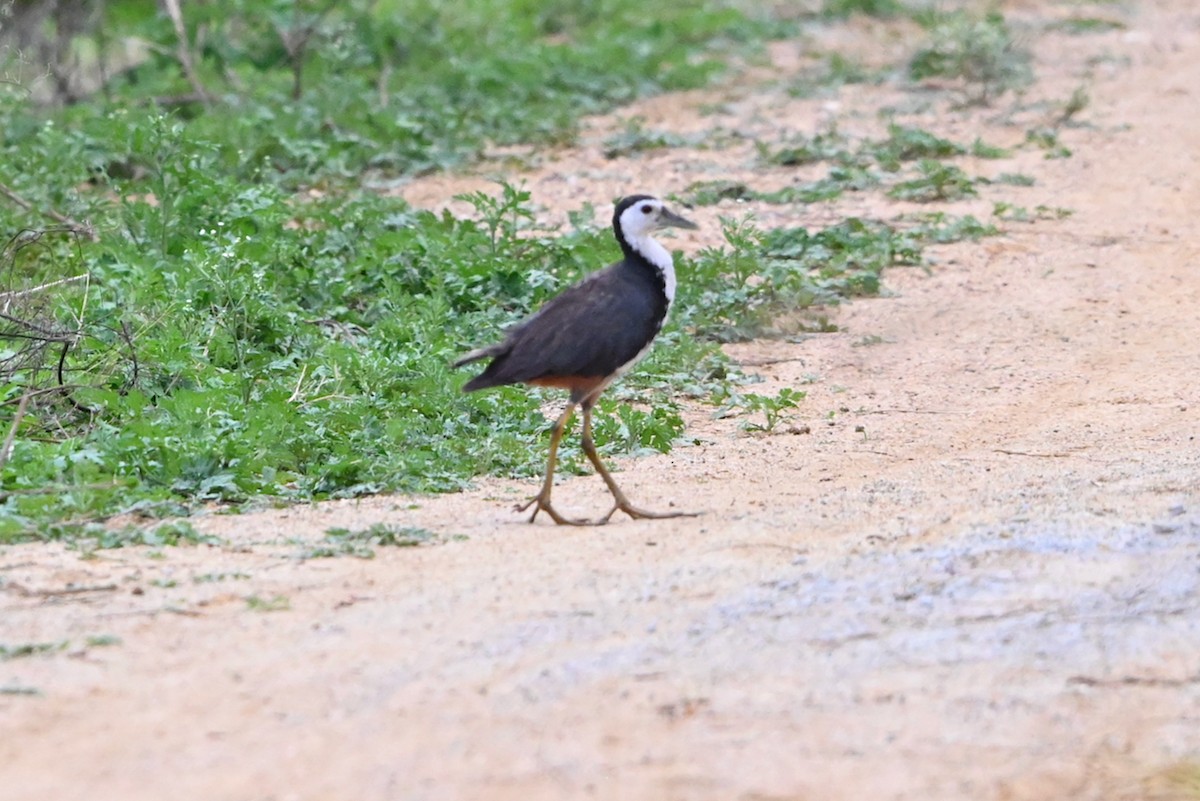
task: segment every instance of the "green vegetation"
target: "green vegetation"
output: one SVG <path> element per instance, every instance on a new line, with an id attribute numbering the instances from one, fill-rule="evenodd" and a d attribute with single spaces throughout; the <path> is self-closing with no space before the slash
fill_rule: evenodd
<path id="1" fill-rule="evenodd" d="M 858 61 L 837 52 L 833 52 L 826 55 L 816 67 L 805 71 L 792 81 L 788 89 L 789 94 L 796 97 L 810 97 L 819 95 L 830 94 L 839 87 L 850 84 L 869 83 L 881 83 L 888 75 L 890 71 L 870 69 Z"/>
<path id="2" fill-rule="evenodd" d="M 720 341 L 738 341 L 766 335 L 785 336 L 793 332 L 786 327 L 797 324 L 793 314 L 810 306 L 836 304 L 843 298 L 878 294 L 882 271 L 893 266 L 922 264 L 925 243 L 959 241 L 995 233 L 995 229 L 975 221 L 974 217 L 925 216 L 912 225 L 893 225 L 874 220 L 850 218 L 824 229 L 786 228 L 763 231 L 748 221 L 726 221 L 725 235 L 730 251 L 707 251 L 687 266 L 690 281 L 680 287 L 682 325 L 707 338 Z"/>
<path id="3" fill-rule="evenodd" d="M 904 14 L 907 10 L 904 4 L 898 0 L 824 0 L 821 10 L 822 14 L 829 17 L 838 18 L 846 17 L 856 13 L 879 17 L 892 17 Z"/>
<path id="4" fill-rule="evenodd" d="M 728 55 L 791 27 L 722 4 L 690 0 L 648 11 L 636 0 L 607 0 L 603 5 L 519 0 L 390 0 L 317 5 L 304 0 L 240 0 L 224 4 L 185 4 L 178 20 L 133 0 L 112 0 L 81 27 L 66 18 L 41 20 L 46 79 L 22 50 L 0 50 L 0 469 L 0 543 L 34 539 L 66 540 L 85 553 L 132 544 L 154 547 L 215 542 L 183 522 L 111 528 L 102 523 L 119 512 L 154 520 L 183 517 L 203 505 L 459 490 L 478 474 L 530 477 L 542 471 L 545 426 L 540 392 L 515 387 L 464 396 L 449 364 L 469 347 L 489 341 L 562 288 L 618 255 L 606 221 L 579 209 L 568 231 L 539 229 L 526 192 L 513 184 L 463 197 L 476 209 L 473 220 L 416 210 L 378 190 L 397 180 L 476 158 L 488 143 L 571 141 L 579 117 L 651 92 L 703 85 L 721 71 Z M 893 222 L 851 218 L 823 229 L 759 230 L 752 222 L 725 220 L 726 245 L 678 262 L 681 280 L 673 317 L 650 358 L 602 399 L 595 435 L 603 453 L 668 451 L 684 432 L 677 397 L 726 398 L 739 377 L 718 351 L 719 342 L 801 330 L 798 310 L 878 292 L 884 268 L 922 263 L 925 245 L 995 233 L 976 219 L 933 215 Z M 827 162 L 828 176 L 769 195 L 729 182 L 692 187 L 695 203 L 729 196 L 809 203 L 920 178 L 942 200 L 970 193 L 972 181 L 942 159 L 1001 150 L 949 142 L 917 129 L 891 125 L 886 140 L 852 143 L 835 131 L 761 150 L 762 159 L 782 166 Z M 429 533 L 405 528 L 329 533 L 310 556 L 369 556 L 377 547 L 419 544 Z M 604 145 L 615 155 L 685 142 L 635 122 Z M 745 404 L 772 430 L 801 392 Z M 841 2 L 826 13 L 890 14 L 895 3 Z M 587 466 L 572 438 L 559 454 L 567 471 Z M 250 609 L 286 608 L 286 600 L 248 598 Z M 830 73 L 846 78 L 853 66 L 829 56 Z"/>
<path id="5" fill-rule="evenodd" d="M 1015 205 L 1005 202 L 996 202 L 993 207 L 993 216 L 1000 220 L 1019 222 L 1031 222 L 1037 220 L 1057 220 L 1066 218 L 1072 215 L 1073 211 L 1062 207 L 1052 207 L 1040 204 L 1034 207 L 1032 211 L 1024 207 Z"/>
<path id="6" fill-rule="evenodd" d="M 308 549 L 304 554 L 304 558 L 328 558 L 349 556 L 366 559 L 375 558 L 375 547 L 413 547 L 438 541 L 442 539 L 429 530 L 417 527 L 403 527 L 377 523 L 365 529 L 353 530 L 342 528 L 332 528 L 326 531 L 324 541 Z"/>
<path id="7" fill-rule="evenodd" d="M 1072 156 L 1072 151 L 1060 142 L 1057 129 L 1045 127 L 1027 130 L 1026 142 L 1045 151 L 1045 158 L 1049 159 L 1066 158 Z"/>
<path id="8" fill-rule="evenodd" d="M 257 595 L 251 595 L 244 598 L 247 606 L 247 610 L 258 612 L 268 612 L 287 611 L 291 609 L 290 600 L 287 596 L 281 595 L 276 595 L 268 598 L 264 598 Z"/>
<path id="9" fill-rule="evenodd" d="M 918 176 L 896 184 L 888 190 L 888 195 L 896 199 L 920 202 L 945 201 L 974 196 L 978 193 L 974 186 L 974 181 L 955 165 L 933 159 L 921 159 L 918 163 Z"/>
<path id="10" fill-rule="evenodd" d="M 1049 28 L 1070 34 L 1079 35 L 1109 32 L 1115 30 L 1124 30 L 1127 26 L 1122 22 L 1118 20 L 1100 17 L 1070 17 L 1051 24 Z"/>
<path id="11" fill-rule="evenodd" d="M 642 120 L 636 118 L 627 122 L 626 129 L 604 141 L 604 154 L 607 159 L 614 159 L 640 152 L 681 146 L 691 144 L 686 138 L 669 132 L 647 130 Z"/>
<path id="12" fill-rule="evenodd" d="M 960 11 L 935 15 L 930 30 L 930 40 L 915 53 L 909 64 L 909 74 L 915 80 L 941 78 L 961 81 L 965 101 L 969 104 L 987 104 L 1007 91 L 1021 89 L 1032 82 L 1031 58 L 1029 52 L 1019 44 L 1003 17 L 996 11 L 979 18 L 965 12 Z"/>
<path id="13" fill-rule="evenodd" d="M 743 408 L 752 416 L 741 424 L 744 431 L 771 433 L 787 418 L 787 412 L 798 407 L 800 402 L 805 398 L 806 393 L 789 388 L 783 388 L 774 396 L 751 393 L 734 394 L 729 401 L 731 405 Z M 762 423 L 753 417 L 760 414 Z"/>
<path id="14" fill-rule="evenodd" d="M 759 159 L 766 164 L 781 166 L 801 166 L 822 162 L 832 162 L 826 178 L 765 192 L 754 190 L 743 182 L 723 180 L 697 182 L 684 191 L 682 199 L 694 205 L 711 205 L 726 200 L 753 200 L 771 203 L 811 203 L 835 200 L 845 192 L 862 191 L 889 183 L 888 193 L 892 198 L 922 202 L 957 199 L 976 195 L 975 184 L 981 180 L 969 177 L 957 166 L 939 160 L 969 154 L 981 158 L 1001 158 L 1008 152 L 977 140 L 968 146 L 944 139 L 924 130 L 891 123 L 885 139 L 855 142 L 833 129 L 810 136 L 792 136 L 776 147 L 757 142 Z M 899 176 L 909 163 L 916 163 L 908 179 Z"/>
<path id="15" fill-rule="evenodd" d="M 10 646 L 0 645 L 0 661 L 4 661 L 56 652 L 63 650 L 68 646 L 67 640 L 58 642 L 26 643 Z"/>

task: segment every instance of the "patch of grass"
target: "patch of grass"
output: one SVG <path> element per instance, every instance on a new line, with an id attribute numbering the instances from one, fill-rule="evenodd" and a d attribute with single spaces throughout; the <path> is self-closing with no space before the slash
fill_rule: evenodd
<path id="1" fill-rule="evenodd" d="M 839 87 L 850 84 L 879 83 L 886 79 L 889 71 L 869 68 L 859 61 L 837 52 L 831 52 L 823 57 L 819 65 L 806 70 L 792 80 L 787 89 L 790 96 L 804 98 L 832 92 Z"/>
<path id="2" fill-rule="evenodd" d="M 376 547 L 414 547 L 439 541 L 439 537 L 425 528 L 376 523 L 365 529 L 354 530 L 343 528 L 331 528 L 326 531 L 324 541 L 305 551 L 304 558 L 329 558 L 347 556 L 368 559 L 374 558 Z"/>
<path id="3" fill-rule="evenodd" d="M 1000 220 L 1022 222 L 1031 222 L 1037 220 L 1055 220 L 1064 219 L 1075 213 L 1070 209 L 1059 207 L 1052 207 L 1041 204 L 1035 206 L 1032 211 L 1024 207 L 1015 205 L 1005 202 L 996 202 L 993 206 L 993 216 Z"/>
<path id="4" fill-rule="evenodd" d="M 1046 127 L 1042 127 L 1028 130 L 1026 134 L 1026 143 L 1045 151 L 1045 158 L 1050 159 L 1067 158 L 1072 155 L 1072 151 L 1059 141 L 1059 135 L 1057 129 Z"/>
<path id="5" fill-rule="evenodd" d="M 854 160 L 849 139 L 834 128 L 811 136 L 798 136 L 787 139 L 778 147 L 773 148 L 761 142 L 756 144 L 759 158 L 762 163 L 779 166 L 798 166 L 825 161 L 832 161 L 844 163 Z"/>
<path id="6" fill-rule="evenodd" d="M 914 54 L 909 63 L 909 75 L 918 81 L 936 78 L 956 80 L 962 83 L 965 103 L 986 105 L 1006 92 L 1023 88 L 1032 82 L 1031 55 L 1018 42 L 1001 14 L 993 11 L 980 19 L 966 12 L 956 11 L 937 15 L 930 29 L 928 42 Z"/>
<path id="7" fill-rule="evenodd" d="M 68 645 L 68 641 L 58 642 L 25 643 L 17 645 L 0 645 L 0 661 L 6 661 L 57 652 L 64 650 Z"/>
<path id="8" fill-rule="evenodd" d="M 905 15 L 908 11 L 907 7 L 899 0 L 824 0 L 821 9 L 822 16 L 838 19 L 846 18 L 854 14 L 861 14 L 869 16 L 887 18 Z"/>
<path id="9" fill-rule="evenodd" d="M 94 635 L 86 637 L 85 644 L 88 648 L 102 647 L 110 647 L 122 644 L 122 640 L 118 637 L 114 635 Z"/>
<path id="10" fill-rule="evenodd" d="M 1069 98 L 1063 105 L 1056 123 L 1060 126 L 1074 124 L 1075 118 L 1090 104 L 1091 99 L 1086 87 L 1081 85 L 1074 90 Z"/>
<path id="11" fill-rule="evenodd" d="M 257 595 L 251 595 L 244 598 L 248 611 L 263 612 L 268 612 L 287 611 L 291 609 L 290 600 L 287 596 L 281 595 L 276 595 L 269 598 L 263 598 Z"/>
<path id="12" fill-rule="evenodd" d="M 929 202 L 954 200 L 977 195 L 975 181 L 955 165 L 931 159 L 921 159 L 917 164 L 918 173 L 917 177 L 897 183 L 888 190 L 888 196 L 895 199 L 925 203 Z"/>
<path id="13" fill-rule="evenodd" d="M 966 153 L 967 149 L 961 145 L 936 136 L 922 129 L 890 124 L 888 125 L 888 139 L 867 144 L 865 148 L 883 169 L 892 172 L 898 171 L 904 162 L 952 157 Z"/>
<path id="14" fill-rule="evenodd" d="M 975 241 L 983 237 L 999 235 L 1000 231 L 995 225 L 984 223 L 971 215 L 957 216 L 949 215 L 943 212 L 931 212 L 923 214 L 911 215 L 901 219 L 914 222 L 912 226 L 906 229 L 907 234 L 921 242 L 944 244 L 963 241 Z"/>
<path id="15" fill-rule="evenodd" d="M 251 574 L 236 571 L 234 572 L 206 573 L 193 576 L 192 581 L 195 584 L 219 582 L 233 580 L 247 580 L 251 578 Z"/>
<path id="16" fill-rule="evenodd" d="M 1008 149 L 990 145 L 977 138 L 972 144 L 969 149 L 970 155 L 978 158 L 993 159 L 1006 158 L 1011 154 Z"/>
<path id="17" fill-rule="evenodd" d="M 628 121 L 623 131 L 613 135 L 604 141 L 604 156 L 608 159 L 614 159 L 638 153 L 693 144 L 689 139 L 666 131 L 656 131 L 645 128 L 643 120 L 635 118 Z"/>
<path id="18" fill-rule="evenodd" d="M 595 435 L 606 443 L 606 450 L 633 453 L 665 453 L 670 451 L 674 442 L 683 434 L 684 426 L 678 405 L 666 400 L 654 400 L 650 409 L 644 410 L 602 398 L 598 406 L 598 414 L 595 419 Z"/>
<path id="19" fill-rule="evenodd" d="M 998 175 L 990 181 L 992 183 L 1016 186 L 1031 186 L 1035 185 L 1036 181 L 1033 176 L 1022 173 L 1009 173 L 1005 172 Z"/>
<path id="20" fill-rule="evenodd" d="M 131 525 L 113 528 L 95 522 L 75 523 L 48 522 L 37 529 L 37 537 L 49 541 L 64 541 L 87 557 L 93 556 L 96 551 L 136 546 L 160 547 L 185 545 L 218 544 L 219 538 L 201 534 L 190 523 L 180 520 L 151 527 Z M 33 532 L 26 532 L 21 538 L 33 537 Z"/>
<path id="21" fill-rule="evenodd" d="M 1007 151 L 987 145 L 978 139 L 969 146 L 950 141 L 923 129 L 893 124 L 888 125 L 888 136 L 881 140 L 868 140 L 855 143 L 834 130 L 807 137 L 792 138 L 776 148 L 758 142 L 758 156 L 763 163 L 781 166 L 799 166 L 824 161 L 834 162 L 826 179 L 772 192 L 758 192 L 739 182 L 718 181 L 695 184 L 689 188 L 688 199 L 700 205 L 707 205 L 728 198 L 781 203 L 792 202 L 813 202 L 835 199 L 845 191 L 861 191 L 879 185 L 883 179 L 869 167 L 876 165 L 886 172 L 897 173 L 905 163 L 917 161 L 920 176 L 893 189 L 900 194 L 928 195 L 930 200 L 947 199 L 970 194 L 972 181 L 966 178 L 957 167 L 938 160 L 968 154 L 984 158 L 1000 158 L 1008 155 Z"/>
<path id="22" fill-rule="evenodd" d="M 783 387 L 775 396 L 752 393 L 731 393 L 726 402 L 726 408 L 741 408 L 751 417 L 740 424 L 743 430 L 755 432 L 771 433 L 788 418 L 788 412 L 797 408 L 799 404 L 806 396 L 805 392 Z M 761 415 L 761 421 L 753 417 L 757 415 Z"/>
<path id="23" fill-rule="evenodd" d="M 753 47 L 788 24 L 696 0 L 661 8 L 647 25 L 644 3 L 616 0 L 597 8 L 498 0 L 483 3 L 351 0 L 311 19 L 262 0 L 183 5 L 196 74 L 186 75 L 169 18 L 136 13 L 124 1 L 102 4 L 97 27 L 70 44 L 106 86 L 79 89 L 70 103 L 46 104 L 62 87 L 0 82 L 0 179 L 32 207 L 0 201 L 0 231 L 25 232 L 0 245 L 0 292 L 22 292 L 25 329 L 0 328 L 0 431 L 14 430 L 14 447 L 0 461 L 0 543 L 61 539 L 86 554 L 127 545 L 154 547 L 217 542 L 182 523 L 119 528 L 102 524 L 119 513 L 170 521 L 200 508 L 404 492 L 456 491 L 480 474 L 538 476 L 544 464 L 543 392 L 518 388 L 461 395 L 468 373 L 449 370 L 455 356 L 494 339 L 568 284 L 618 257 L 608 226 L 583 209 L 564 232 L 538 229 L 527 191 L 510 185 L 463 197 L 475 208 L 471 220 L 421 211 L 362 188 L 474 158 L 488 142 L 569 142 L 579 117 L 660 90 L 702 85 L 722 70 L 726 55 Z M 720 341 L 793 331 L 781 316 L 878 291 L 882 269 L 921 262 L 923 245 L 976 230 L 947 220 L 921 227 L 851 219 L 823 230 L 759 231 L 750 223 L 726 221 L 727 245 L 678 262 L 681 284 L 673 316 L 649 358 L 605 396 L 597 422 L 597 443 L 607 452 L 667 451 L 683 432 L 676 396 L 705 397 L 742 379 L 717 349 Z M 917 129 L 892 128 L 885 143 L 852 144 L 834 130 L 761 152 L 781 167 L 827 162 L 826 177 L 768 193 L 730 184 L 692 187 L 698 203 L 743 196 L 771 202 L 812 203 L 882 185 L 878 167 L 963 149 Z M 148 44 L 128 70 L 98 70 L 105 44 L 134 38 Z M 609 145 L 626 153 L 680 142 L 636 123 Z M 390 543 L 379 533 L 326 539 L 322 547 L 359 554 Z M 857 65 L 832 54 L 825 65 L 840 80 L 854 80 Z M 91 224 L 48 226 L 41 211 Z M 27 347 L 30 329 L 46 333 L 38 348 Z M 565 446 L 566 465 L 583 465 Z"/>
<path id="24" fill-rule="evenodd" d="M 875 295 L 879 290 L 881 273 L 887 267 L 921 263 L 922 245 L 919 237 L 881 222 L 852 218 L 816 232 L 801 227 L 762 231 L 749 222 L 725 220 L 725 234 L 730 250 L 706 251 L 684 268 L 695 280 L 680 286 L 680 322 L 700 335 L 722 341 L 738 341 L 759 336 L 784 335 L 775 327 L 778 321 L 808 307 L 835 304 L 848 297 Z"/>
<path id="25" fill-rule="evenodd" d="M 1075 35 L 1080 35 L 1110 32 L 1114 30 L 1125 30 L 1127 25 L 1119 20 L 1099 17 L 1072 17 L 1049 24 L 1049 29 Z"/>
<path id="26" fill-rule="evenodd" d="M 727 199 L 760 201 L 773 204 L 798 203 L 807 204 L 834 200 L 847 191 L 860 191 L 878 185 L 878 179 L 868 170 L 857 167 L 839 167 L 832 168 L 826 178 L 772 191 L 762 191 L 754 190 L 744 183 L 733 181 L 717 181 L 699 182 L 690 186 L 682 195 L 686 203 L 699 206 L 713 205 Z"/>
<path id="27" fill-rule="evenodd" d="M 613 0 L 600 9 L 550 4 L 533 7 L 518 0 L 427 2 L 423 0 L 350 0 L 304 14 L 299 6 L 267 0 L 241 0 L 221 5 L 181 4 L 188 39 L 181 44 L 169 19 L 128 2 L 106 3 L 84 24 L 62 24 L 60 30 L 77 31 L 72 40 L 44 50 L 64 53 L 59 64 L 11 66 L 17 81 L 29 80 L 34 98 L 77 101 L 59 119 L 101 130 L 109 113 L 140 117 L 147 106 L 174 109 L 195 136 L 221 141 L 217 157 L 226 168 L 265 169 L 274 178 L 305 184 L 320 176 L 350 177 L 367 168 L 407 174 L 475 157 L 485 142 L 563 141 L 573 136 L 576 118 L 652 92 L 702 86 L 723 70 L 726 54 L 788 30 L 781 20 L 741 12 L 732 4 L 685 1 L 656 9 L 653 24 L 644 24 L 644 7 L 633 0 Z M 140 149 L 106 153 L 93 149 L 91 163 L 109 177 L 144 169 Z M 96 75 L 104 75 L 103 91 L 90 94 L 83 87 Z M 102 63 L 129 59 L 130 68 L 102 70 Z M 13 134 L 38 129 L 38 122 L 22 120 Z M 183 49 L 189 51 L 191 69 L 175 57 Z M 131 38 L 145 45 L 130 49 Z"/>
<path id="28" fill-rule="evenodd" d="M 715 205 L 723 200 L 744 200 L 757 199 L 762 196 L 743 182 L 726 180 L 697 181 L 690 185 L 679 195 L 679 199 L 688 205 L 701 206 Z"/>

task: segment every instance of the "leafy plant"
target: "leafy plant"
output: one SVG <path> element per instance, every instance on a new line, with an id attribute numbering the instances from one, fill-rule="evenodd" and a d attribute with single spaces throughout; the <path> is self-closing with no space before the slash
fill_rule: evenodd
<path id="1" fill-rule="evenodd" d="M 289 597 L 282 595 L 276 595 L 268 598 L 264 598 L 257 595 L 251 595 L 244 598 L 248 611 L 264 612 L 288 611 L 291 607 Z"/>
<path id="2" fill-rule="evenodd" d="M 907 10 L 904 4 L 898 0 L 824 0 L 821 9 L 822 15 L 835 18 L 843 18 L 855 13 L 878 17 L 891 17 L 903 15 Z"/>
<path id="3" fill-rule="evenodd" d="M 774 396 L 749 393 L 738 396 L 738 403 L 752 415 L 762 414 L 762 423 L 751 420 L 744 422 L 742 427 L 746 430 L 770 433 L 782 422 L 786 419 L 787 412 L 798 407 L 800 401 L 806 397 L 806 392 L 783 388 Z"/>
<path id="4" fill-rule="evenodd" d="M 1026 132 L 1026 142 L 1045 151 L 1045 158 L 1050 159 L 1066 158 L 1072 156 L 1072 151 L 1060 142 L 1057 130 L 1049 127 L 1039 127 Z"/>
<path id="5" fill-rule="evenodd" d="M 634 118 L 627 122 L 624 130 L 607 138 L 604 142 L 604 156 L 609 160 L 641 152 L 680 146 L 690 144 L 689 140 L 681 136 L 668 132 L 647 130 L 642 119 Z"/>
<path id="6" fill-rule="evenodd" d="M 867 145 L 871 154 L 883 169 L 893 172 L 897 171 L 903 162 L 918 160 L 933 160 L 960 155 L 966 152 L 966 148 L 950 141 L 936 136 L 922 129 L 889 124 L 888 129 L 888 139 Z"/>
<path id="7" fill-rule="evenodd" d="M 376 523 L 365 529 L 354 530 L 343 528 L 331 528 L 326 531 L 324 541 L 308 549 L 304 554 L 305 558 L 326 558 L 346 556 L 368 559 L 374 558 L 376 547 L 413 547 L 435 541 L 436 535 L 432 532 L 421 527 L 396 526 L 380 523 Z"/>
<path id="8" fill-rule="evenodd" d="M 798 136 L 787 139 L 780 147 L 772 148 L 760 142 L 756 144 L 760 160 L 764 163 L 781 166 L 798 166 L 827 160 L 847 163 L 853 159 L 848 138 L 833 128 L 810 136 Z"/>
<path id="9" fill-rule="evenodd" d="M 8 646 L 0 645 L 0 661 L 4 661 L 49 653 L 64 650 L 68 645 L 67 641 L 55 642 L 26 643 Z"/>
<path id="10" fill-rule="evenodd" d="M 953 200 L 977 195 L 973 180 L 955 165 L 931 159 L 921 159 L 917 165 L 919 176 L 897 183 L 888 190 L 888 196 L 900 200 L 920 202 L 929 202 L 943 200 Z"/>
<path id="11" fill-rule="evenodd" d="M 1023 88 L 1032 81 L 1031 57 L 1028 51 L 1019 45 L 1001 14 L 993 11 L 980 19 L 963 12 L 953 12 L 938 16 L 930 31 L 929 41 L 914 54 L 909 64 L 909 75 L 917 81 L 940 77 L 962 81 L 966 101 L 971 104 L 987 104 L 1007 91 Z"/>
<path id="12" fill-rule="evenodd" d="M 449 364 L 467 349 L 489 341 L 567 285 L 617 257 L 610 231 L 585 206 L 562 232 L 537 227 L 528 192 L 512 184 L 461 196 L 474 209 L 469 219 L 415 210 L 379 188 L 476 157 L 488 143 L 560 143 L 574 138 L 579 117 L 652 92 L 703 85 L 722 71 L 730 53 L 752 52 L 764 37 L 794 31 L 794 23 L 725 4 L 690 0 L 657 10 L 653 25 L 635 0 L 589 4 L 401 0 L 314 5 L 277 0 L 180 4 L 181 14 L 148 15 L 124 1 L 97 5 L 93 25 L 71 26 L 64 47 L 105 83 L 84 87 L 69 58 L 44 69 L 51 85 L 9 63 L 14 81 L 0 84 L 0 231 L 19 232 L 0 247 L 0 290 L 28 300 L 20 321 L 48 333 L 36 348 L 22 349 L 31 328 L 0 328 L 0 431 L 13 434 L 0 460 L 0 542 L 61 539 L 89 555 L 106 548 L 214 542 L 178 519 L 207 506 L 460 489 L 476 475 L 535 476 L 543 469 L 544 393 L 516 387 L 464 396 Z M 597 418 L 597 442 L 606 453 L 668 450 L 684 432 L 678 397 L 707 398 L 746 381 L 719 351 L 720 341 L 829 328 L 815 308 L 878 292 L 884 269 L 921 263 L 925 244 L 987 235 L 996 229 L 969 218 L 931 216 L 888 222 L 854 218 L 820 229 L 761 230 L 750 220 L 724 220 L 725 245 L 677 261 L 681 282 L 671 319 L 650 356 L 606 395 Z M 969 148 L 917 129 L 891 126 L 884 141 L 855 141 L 834 129 L 760 148 L 760 160 L 783 168 L 825 163 L 825 176 L 763 192 L 738 182 L 698 184 L 687 192 L 698 203 L 732 198 L 807 204 L 893 185 L 912 161 L 951 158 Z M 315 547 L 356 556 L 421 539 L 420 531 L 383 529 L 323 538 Z M 607 144 L 620 153 L 693 141 L 637 122 Z M 105 70 L 111 44 L 134 38 L 148 45 L 125 70 Z M 946 168 L 922 189 L 949 198 L 971 182 Z M 833 53 L 821 62 L 832 80 L 856 80 L 860 65 Z M 829 12 L 889 13 L 887 3 L 843 2 Z M 564 446 L 567 466 L 585 468 L 576 447 Z"/>

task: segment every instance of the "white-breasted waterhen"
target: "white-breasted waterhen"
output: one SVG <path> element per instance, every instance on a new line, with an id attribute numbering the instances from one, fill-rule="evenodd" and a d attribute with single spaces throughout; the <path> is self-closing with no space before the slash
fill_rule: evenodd
<path id="1" fill-rule="evenodd" d="M 600 459 L 592 438 L 592 411 L 603 390 L 646 353 L 662 327 L 675 294 L 676 281 L 671 253 L 650 235 L 660 227 L 697 228 L 695 224 L 669 210 L 659 199 L 646 195 L 632 195 L 617 202 L 612 225 L 624 259 L 584 278 L 545 304 L 538 312 L 506 332 L 502 342 L 471 351 L 453 365 L 457 367 L 490 357 L 491 361 L 483 372 L 464 384 L 463 392 L 516 383 L 563 388 L 570 392 L 568 403 L 552 429 L 547 467 L 540 493 L 518 508 L 518 512 L 534 506 L 531 523 L 542 509 L 558 524 L 605 524 L 618 509 L 635 518 L 665 518 L 689 515 L 684 512 L 654 513 L 632 506 Z M 558 446 L 576 405 L 582 409 L 582 448 L 613 496 L 616 505 L 603 517 L 594 521 L 563 518 L 550 503 Z"/>

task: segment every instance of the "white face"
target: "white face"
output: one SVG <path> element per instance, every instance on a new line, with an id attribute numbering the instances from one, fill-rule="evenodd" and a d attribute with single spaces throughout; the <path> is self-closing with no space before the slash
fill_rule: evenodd
<path id="1" fill-rule="evenodd" d="M 629 240 L 641 239 L 649 235 L 652 231 L 660 226 L 660 220 L 663 210 L 663 204 L 659 199 L 652 198 L 641 201 L 625 210 L 620 217 L 621 230 Z"/>

